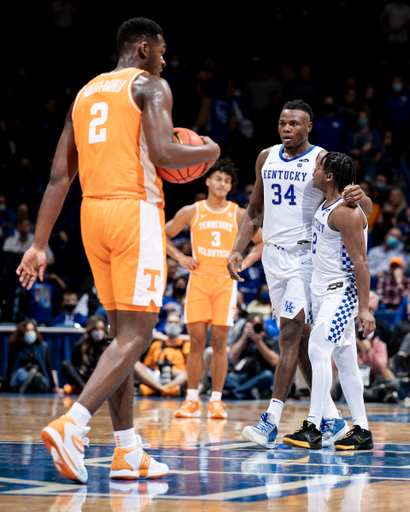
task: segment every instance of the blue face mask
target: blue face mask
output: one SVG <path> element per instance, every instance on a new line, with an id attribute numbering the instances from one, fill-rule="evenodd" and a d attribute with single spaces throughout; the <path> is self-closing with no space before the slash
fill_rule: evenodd
<path id="1" fill-rule="evenodd" d="M 396 82 L 392 84 L 392 87 L 393 91 L 398 93 L 401 92 L 403 87 L 401 83 L 400 82 Z"/>
<path id="2" fill-rule="evenodd" d="M 357 121 L 357 122 L 360 127 L 364 127 L 367 126 L 368 122 L 369 121 L 365 118 L 359 118 Z"/>
<path id="3" fill-rule="evenodd" d="M 25 334 L 24 339 L 25 342 L 30 345 L 34 343 L 36 340 L 37 339 L 37 335 L 35 331 L 30 331 Z"/>
<path id="4" fill-rule="evenodd" d="M 270 300 L 270 296 L 268 291 L 265 291 L 260 293 L 260 299 L 265 302 L 269 302 Z"/>
<path id="5" fill-rule="evenodd" d="M 395 237 L 389 236 L 387 239 L 386 244 L 387 242 L 388 247 L 392 248 L 392 249 L 397 247 L 399 245 L 399 241 Z"/>

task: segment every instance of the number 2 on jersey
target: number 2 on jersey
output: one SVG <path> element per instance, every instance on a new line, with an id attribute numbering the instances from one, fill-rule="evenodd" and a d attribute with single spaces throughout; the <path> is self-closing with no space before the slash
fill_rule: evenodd
<path id="1" fill-rule="evenodd" d="M 95 143 L 102 142 L 106 141 L 107 129 L 105 128 L 100 128 L 97 134 L 97 127 L 101 126 L 107 121 L 108 115 L 108 104 L 105 102 L 100 102 L 92 105 L 90 112 L 91 116 L 96 116 L 100 111 L 100 115 L 92 120 L 89 127 L 89 144 Z"/>
<path id="2" fill-rule="evenodd" d="M 281 185 L 279 184 L 272 184 L 271 187 L 274 192 L 274 199 L 271 200 L 274 205 L 278 205 L 282 203 L 282 192 Z M 294 190 L 294 186 L 295 185 L 291 184 L 283 197 L 289 201 L 289 205 L 296 205 L 296 195 Z"/>

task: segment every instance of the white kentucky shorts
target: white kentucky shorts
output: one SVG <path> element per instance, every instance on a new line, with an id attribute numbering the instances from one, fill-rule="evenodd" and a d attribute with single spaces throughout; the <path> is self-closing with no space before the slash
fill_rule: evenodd
<path id="1" fill-rule="evenodd" d="M 305 313 L 305 323 L 312 323 L 311 304 L 311 297 L 310 284 L 312 279 L 313 267 L 311 257 L 310 244 L 301 249 L 297 246 L 292 250 L 287 250 L 275 245 L 265 245 L 263 250 L 262 261 L 266 277 L 273 309 L 273 318 L 279 319 L 280 317 L 292 319 L 303 309 Z"/>
<path id="2" fill-rule="evenodd" d="M 315 331 L 324 323 L 324 334 L 326 340 L 340 347 L 350 345 L 356 343 L 355 330 L 355 322 L 358 312 L 358 298 L 356 285 L 354 281 L 350 281 L 338 283 L 339 287 L 335 288 L 332 284 L 323 294 L 318 295 L 312 291 L 312 306 L 313 320 L 312 337 Z"/>

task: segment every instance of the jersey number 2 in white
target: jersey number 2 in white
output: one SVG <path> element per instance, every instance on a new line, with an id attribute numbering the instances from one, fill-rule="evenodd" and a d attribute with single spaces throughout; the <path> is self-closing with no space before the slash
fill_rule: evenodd
<path id="1" fill-rule="evenodd" d="M 107 120 L 108 116 L 108 104 L 105 102 L 100 102 L 92 105 L 90 112 L 91 116 L 95 116 L 100 113 L 100 115 L 92 120 L 89 127 L 89 144 L 95 143 L 102 142 L 106 141 L 107 129 L 105 128 L 100 128 L 97 133 L 97 128 L 104 124 Z"/>

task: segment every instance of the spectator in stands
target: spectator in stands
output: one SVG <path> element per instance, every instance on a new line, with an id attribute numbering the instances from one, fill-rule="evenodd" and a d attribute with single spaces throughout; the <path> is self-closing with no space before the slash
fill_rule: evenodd
<path id="1" fill-rule="evenodd" d="M 386 310 L 390 310 L 394 311 L 397 310 L 404 296 L 408 295 L 410 291 L 410 278 L 404 275 L 404 266 L 403 259 L 397 256 L 389 259 L 390 270 L 389 275 L 381 276 L 378 281 L 377 288 L 377 294 L 379 297 L 379 306 L 383 304 Z"/>
<path id="2" fill-rule="evenodd" d="M 44 276 L 43 281 L 37 280 L 29 290 L 23 290 L 20 300 L 20 310 L 23 311 L 24 315 L 27 320 L 33 320 L 39 326 L 48 326 L 52 320 L 53 310 L 55 303 L 55 297 L 58 296 L 61 291 L 66 289 L 66 285 L 62 279 L 55 274 L 49 274 L 46 272 Z"/>
<path id="3" fill-rule="evenodd" d="M 360 158 L 363 164 L 365 177 L 374 178 L 375 174 L 375 159 L 380 152 L 382 147 L 381 138 L 379 132 L 370 126 L 369 119 L 367 112 L 361 109 L 358 114 L 356 122 L 357 122 L 357 129 L 349 133 L 346 148 L 346 152 L 353 158 Z"/>
<path id="4" fill-rule="evenodd" d="M 410 23 L 410 7 L 404 2 L 400 0 L 396 0 L 385 5 L 379 16 L 382 29 L 387 35 L 387 40 L 391 49 L 396 50 L 400 53 L 405 50 L 408 42 L 408 27 Z"/>
<path id="5" fill-rule="evenodd" d="M 77 324 L 81 326 L 85 326 L 87 324 L 88 318 L 84 316 L 79 313 L 75 313 L 74 311 L 78 303 L 78 297 L 77 293 L 71 291 L 67 291 L 63 293 L 62 304 L 63 311 L 58 315 L 51 320 L 50 326 L 73 327 Z"/>
<path id="6" fill-rule="evenodd" d="M 263 317 L 259 314 L 248 315 L 239 338 L 229 349 L 229 357 L 231 368 L 227 375 L 224 387 L 224 395 L 234 397 L 239 399 L 254 398 L 259 398 L 262 393 L 266 392 L 270 395 L 270 390 L 273 384 L 274 375 L 275 369 L 279 359 L 279 342 L 266 334 Z"/>
<path id="7" fill-rule="evenodd" d="M 375 291 L 371 290 L 369 294 L 369 312 L 375 317 L 376 325 L 376 335 L 387 345 L 389 344 L 390 334 L 390 325 L 388 321 L 382 318 L 378 317 L 376 313 L 378 309 L 379 305 L 379 297 Z"/>
<path id="8" fill-rule="evenodd" d="M 336 112 L 336 104 L 333 96 L 326 96 L 323 101 L 322 106 L 322 114 L 314 118 L 314 129 L 311 138 L 312 143 L 324 148 L 328 151 L 340 152 L 344 152 L 345 150 L 347 135 L 347 127 L 346 123 Z"/>
<path id="9" fill-rule="evenodd" d="M 101 355 L 107 347 L 108 329 L 104 318 L 99 315 L 92 315 L 89 319 L 86 325 L 84 335 L 74 346 L 71 353 L 71 361 L 64 360 L 61 367 L 68 384 L 63 387 L 66 394 L 79 394 L 95 369 Z"/>
<path id="10" fill-rule="evenodd" d="M 410 332 L 410 301 L 407 300 L 407 306 L 405 312 L 405 318 L 397 323 L 394 327 L 391 334 L 388 346 L 388 353 L 389 357 L 396 355 L 399 351 L 401 345 L 404 340 L 405 336 Z"/>
<path id="11" fill-rule="evenodd" d="M 158 322 L 156 326 L 155 325 L 155 330 L 164 333 L 165 324 L 168 316 L 171 312 L 175 312 L 179 314 L 182 314 L 184 308 L 188 279 L 187 275 L 180 275 L 175 281 L 173 288 L 172 295 L 170 296 L 165 296 L 163 299 L 163 305 L 159 313 Z"/>
<path id="12" fill-rule="evenodd" d="M 337 110 L 338 115 L 344 119 L 347 124 L 348 131 L 356 129 L 356 121 L 358 112 L 357 99 L 357 93 L 356 89 L 352 87 L 348 87 L 345 92 L 343 99 Z"/>
<path id="13" fill-rule="evenodd" d="M 140 383 L 140 391 L 142 395 L 180 396 L 181 392 L 181 387 L 185 386 L 187 382 L 186 361 L 188 355 L 190 351 L 190 342 L 186 336 L 181 337 L 182 329 L 180 316 L 176 313 L 172 313 L 168 315 L 164 330 L 167 337 L 163 340 L 154 340 L 150 346 L 143 362 L 137 362 L 134 368 L 134 376 Z"/>
<path id="14" fill-rule="evenodd" d="M 395 227 L 407 221 L 406 216 L 407 205 L 406 200 L 404 194 L 401 189 L 397 187 L 392 187 L 389 191 L 387 199 L 383 206 L 383 212 L 384 224 L 389 227 Z"/>
<path id="15" fill-rule="evenodd" d="M 267 284 L 263 282 L 259 287 L 257 291 L 256 298 L 249 303 L 246 309 L 247 313 L 251 314 L 253 313 L 257 313 L 262 316 L 264 320 L 268 319 L 272 317 L 272 309 L 269 292 L 269 288 Z"/>
<path id="16" fill-rule="evenodd" d="M 394 257 L 400 257 L 402 261 L 406 261 L 406 255 L 402 249 L 402 232 L 397 228 L 391 228 L 386 234 L 384 238 L 384 243 L 369 250 L 368 255 L 368 259 L 370 274 L 372 276 L 382 276 L 388 274 L 390 271 L 390 260 Z"/>
<path id="17" fill-rule="evenodd" d="M 8 361 L 6 375 L 6 382 L 11 390 L 23 393 L 29 392 L 38 393 L 46 393 L 51 391 L 56 388 L 52 373 L 50 356 L 47 342 L 44 341 L 33 322 L 27 321 L 23 321 L 18 324 L 15 331 L 10 335 Z"/>
<path id="18" fill-rule="evenodd" d="M 372 204 L 372 211 L 371 215 L 367 218 L 369 234 L 372 232 L 373 228 L 378 221 L 381 213 L 381 207 L 377 202 L 373 201 Z M 359 184 L 363 191 L 368 197 L 372 198 L 373 194 L 373 188 L 370 180 L 366 180 L 364 181 L 360 181 Z"/>
<path id="19" fill-rule="evenodd" d="M 165 296 L 171 296 L 173 291 L 174 281 L 176 277 L 178 270 L 178 262 L 170 258 L 168 258 L 167 263 L 167 269 L 168 269 L 166 286 L 165 291 Z"/>
<path id="20" fill-rule="evenodd" d="M 13 209 L 7 206 L 7 200 L 4 195 L 0 195 L 0 237 L 4 239 L 10 236 L 14 233 L 14 223 L 16 218 L 16 214 L 14 213 Z"/>
<path id="21" fill-rule="evenodd" d="M 391 131 L 402 150 L 407 144 L 407 140 L 410 124 L 410 92 L 404 89 L 404 85 L 403 78 L 398 75 L 391 77 L 390 90 L 385 93 L 383 97 L 383 102 L 385 111 L 384 116 L 383 129 Z"/>

